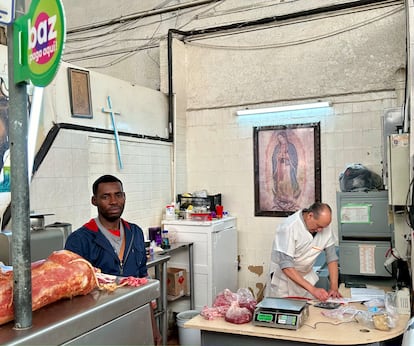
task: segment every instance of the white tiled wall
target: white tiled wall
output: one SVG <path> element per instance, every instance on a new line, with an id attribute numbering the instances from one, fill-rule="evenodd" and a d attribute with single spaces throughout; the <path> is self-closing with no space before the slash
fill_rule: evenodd
<path id="1" fill-rule="evenodd" d="M 92 193 L 91 188 L 93 181 L 101 175 L 106 174 L 113 174 L 120 178 L 123 183 L 127 198 L 125 210 L 123 216 L 127 221 L 138 223 L 146 233 L 149 226 L 160 225 L 161 216 L 166 204 L 171 203 L 171 144 L 162 142 L 140 140 L 132 138 L 120 137 L 121 151 L 123 169 L 119 168 L 115 143 L 113 136 L 72 130 L 60 130 L 60 131 L 45 159 L 33 178 L 30 189 L 30 207 L 33 212 L 54 214 L 46 217 L 47 224 L 57 221 L 71 223 L 74 230 L 96 215 L 96 208 L 91 205 L 90 201 Z"/>
<path id="2" fill-rule="evenodd" d="M 336 210 L 336 191 L 339 191 L 339 175 L 349 163 L 360 163 L 380 175 L 382 170 L 382 117 L 384 110 L 395 106 L 395 95 L 391 92 L 360 95 L 356 97 L 338 97 L 331 99 L 333 106 L 331 110 L 317 113 L 310 117 L 306 112 L 278 118 L 273 116 L 245 117 L 235 115 L 236 109 L 223 109 L 192 111 L 187 113 L 187 144 L 188 190 L 192 191 L 204 188 L 213 193 L 221 192 L 224 208 L 237 217 L 239 241 L 238 245 L 240 258 L 239 287 L 251 287 L 257 294 L 265 280 L 263 275 L 266 274 L 270 256 L 271 244 L 276 227 L 284 219 L 272 217 L 254 217 L 253 127 L 286 124 L 300 124 L 312 122 L 320 122 L 321 134 L 321 178 L 322 200 L 330 204 L 334 211 L 333 228 L 337 231 Z M 258 275 L 252 267 L 263 267 L 263 274 Z"/>
<path id="3" fill-rule="evenodd" d="M 189 37 L 184 42 L 172 42 L 172 53 L 174 89 L 178 96 L 176 100 L 177 126 L 185 127 L 186 143 L 176 142 L 187 165 L 186 175 L 176 176 L 177 184 L 190 192 L 204 188 L 213 193 L 222 192 L 224 208 L 237 217 L 240 262 L 239 287 L 250 287 L 256 294 L 263 286 L 268 266 L 272 239 L 277 225 L 284 219 L 273 217 L 254 217 L 253 127 L 294 123 L 321 122 L 321 166 L 322 198 L 336 210 L 336 192 L 339 187 L 338 176 L 348 163 L 362 163 L 380 175 L 382 167 L 382 145 L 381 116 L 386 109 L 401 106 L 395 91 L 402 88 L 395 73 L 405 66 L 406 52 L 404 9 L 397 3 L 389 6 L 374 6 L 362 12 L 344 12 L 282 25 L 268 26 L 252 30 L 220 35 L 213 35 L 193 40 Z M 235 115 L 236 110 L 261 108 L 320 100 L 333 102 L 332 113 L 313 117 L 303 116 L 278 119 L 268 117 L 242 118 Z M 162 90 L 168 93 L 167 49 L 160 50 Z M 313 6 L 321 2 L 297 1 L 289 6 L 295 12 L 302 6 Z M 214 17 L 216 26 L 222 18 Z M 335 216 L 332 225 L 337 229 Z M 280 7 L 274 7 L 275 12 L 280 12 Z M 356 22 L 368 25 L 355 26 Z"/>

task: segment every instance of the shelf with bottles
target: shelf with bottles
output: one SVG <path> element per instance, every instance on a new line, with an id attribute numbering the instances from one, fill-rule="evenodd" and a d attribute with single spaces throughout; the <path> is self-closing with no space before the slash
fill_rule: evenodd
<path id="1" fill-rule="evenodd" d="M 177 204 L 178 202 L 181 210 L 187 210 L 190 208 L 195 212 L 206 212 L 208 213 L 216 210 L 215 209 L 216 205 L 221 205 L 221 193 L 213 195 L 209 195 L 205 197 L 189 196 L 181 194 L 177 194 Z"/>

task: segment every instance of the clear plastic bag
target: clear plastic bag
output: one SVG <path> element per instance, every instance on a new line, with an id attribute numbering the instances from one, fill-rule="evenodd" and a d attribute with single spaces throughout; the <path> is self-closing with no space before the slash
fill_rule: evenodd
<path id="1" fill-rule="evenodd" d="M 237 296 L 237 299 L 240 307 L 244 307 L 248 309 L 249 311 L 253 313 L 256 307 L 257 303 L 256 299 L 253 296 L 250 290 L 246 288 L 241 288 L 236 291 Z"/>
<path id="2" fill-rule="evenodd" d="M 367 310 L 360 310 L 348 305 L 342 306 L 339 308 L 331 310 L 325 310 L 321 312 L 324 316 L 342 321 L 346 321 L 355 320 L 367 328 L 387 331 L 395 327 L 398 321 L 398 316 L 396 298 L 396 292 L 387 292 L 384 299 L 374 299 L 363 304 L 367 307 Z"/>
<path id="3" fill-rule="evenodd" d="M 366 327 L 372 329 L 376 329 L 384 331 L 387 331 L 395 327 L 395 319 L 390 315 L 383 310 L 382 312 L 362 311 L 356 315 L 357 321 L 362 324 Z"/>
<path id="4" fill-rule="evenodd" d="M 354 319 L 357 314 L 361 311 L 349 306 L 345 305 L 340 307 L 336 309 L 328 310 L 324 310 L 320 313 L 326 317 L 343 321 L 346 320 L 350 320 Z"/>
<path id="5" fill-rule="evenodd" d="M 380 307 L 374 306 L 368 307 L 368 311 L 361 311 L 356 317 L 357 320 L 365 326 L 371 329 L 376 329 L 384 331 L 387 331 L 395 327 L 398 321 L 399 316 L 397 311 L 396 300 L 396 296 L 395 292 L 390 292 L 385 294 L 385 302 L 384 307 Z"/>
<path id="6" fill-rule="evenodd" d="M 248 308 L 244 307 L 240 307 L 238 301 L 233 301 L 230 306 L 225 315 L 225 320 L 228 322 L 236 324 L 241 324 L 250 322 L 252 319 L 252 313 Z"/>
<path id="7" fill-rule="evenodd" d="M 250 290 L 247 288 L 239 288 L 236 293 L 226 288 L 221 292 L 217 295 L 213 303 L 212 307 L 205 306 L 201 311 L 201 315 L 206 319 L 214 319 L 220 317 L 225 317 L 228 311 L 233 303 L 233 311 L 231 316 L 230 314 L 229 320 L 239 320 L 243 319 L 237 314 L 245 313 L 243 314 L 248 315 L 246 311 L 237 311 L 236 312 L 237 308 L 246 309 L 250 314 L 250 320 L 252 319 L 252 315 L 255 309 L 257 302 Z"/>
<path id="8" fill-rule="evenodd" d="M 394 328 L 396 325 L 398 321 L 399 317 L 397 299 L 397 292 L 387 292 L 385 295 L 385 310 L 388 316 L 388 324 L 390 328 Z"/>
<path id="9" fill-rule="evenodd" d="M 385 304 L 384 299 L 378 298 L 374 298 L 376 299 L 371 299 L 368 301 L 364 302 L 364 304 L 368 309 L 371 308 L 384 308 L 385 306 Z"/>

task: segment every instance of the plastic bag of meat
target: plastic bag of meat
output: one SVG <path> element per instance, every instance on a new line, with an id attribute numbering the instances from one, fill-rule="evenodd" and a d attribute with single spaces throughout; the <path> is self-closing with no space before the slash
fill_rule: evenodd
<path id="1" fill-rule="evenodd" d="M 222 307 L 224 306 L 228 308 L 231 304 L 231 302 L 236 301 L 238 300 L 238 296 L 230 290 L 226 288 L 226 289 L 218 294 L 215 299 L 213 303 L 213 307 Z"/>
<path id="2" fill-rule="evenodd" d="M 238 302 L 237 301 L 233 301 L 230 306 L 225 315 L 225 321 L 236 324 L 241 324 L 250 322 L 252 319 L 252 313 L 249 309 L 244 307 L 240 307 Z"/>
<path id="3" fill-rule="evenodd" d="M 212 320 L 220 317 L 224 317 L 228 309 L 228 306 L 220 306 L 212 307 L 204 306 L 201 312 L 200 313 L 201 316 L 208 320 Z"/>
<path id="4" fill-rule="evenodd" d="M 237 290 L 238 301 L 240 307 L 244 307 L 248 309 L 253 313 L 256 307 L 257 303 L 256 299 L 253 296 L 250 290 L 246 288 L 241 288 Z"/>
<path id="5" fill-rule="evenodd" d="M 248 288 L 239 288 L 235 294 L 230 289 L 226 289 L 218 294 L 215 299 L 213 303 L 213 307 L 221 306 L 225 306 L 229 307 L 233 301 L 238 301 L 240 306 L 245 307 L 252 311 L 255 309 L 257 302 Z"/>
<path id="6" fill-rule="evenodd" d="M 251 314 L 253 313 L 257 303 L 250 290 L 246 288 L 241 288 L 235 293 L 228 289 L 225 289 L 217 295 L 213 303 L 212 307 L 205 306 L 200 313 L 204 318 L 209 320 L 214 319 L 220 317 L 225 317 L 227 312 L 231 308 L 232 303 L 237 302 L 237 306 L 241 308 L 245 308 L 249 310 Z"/>

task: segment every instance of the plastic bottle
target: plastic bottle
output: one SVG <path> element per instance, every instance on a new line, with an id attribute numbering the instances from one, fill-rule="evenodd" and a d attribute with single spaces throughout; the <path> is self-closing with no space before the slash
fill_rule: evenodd
<path id="1" fill-rule="evenodd" d="M 165 228 L 162 232 L 162 243 L 161 247 L 164 249 L 169 249 L 170 247 L 168 231 L 169 230 L 165 230 Z"/>
<path id="2" fill-rule="evenodd" d="M 174 204 L 171 204 L 166 206 L 165 215 L 165 219 L 167 220 L 171 220 L 175 219 L 175 209 Z"/>
<path id="3" fill-rule="evenodd" d="M 151 241 L 150 246 L 149 253 L 150 259 L 153 259 L 154 255 L 154 250 L 156 246 L 156 245 L 155 241 Z"/>

